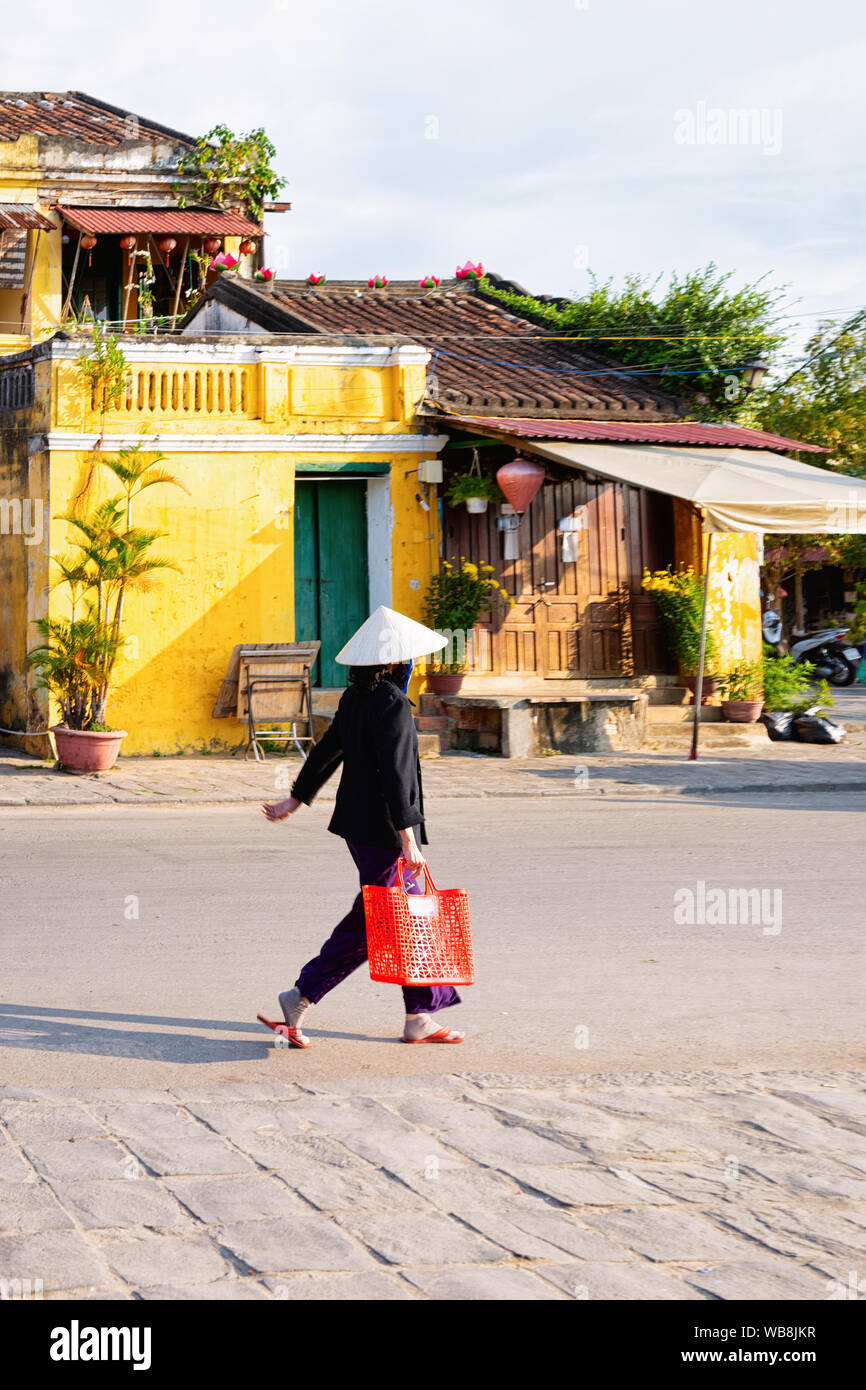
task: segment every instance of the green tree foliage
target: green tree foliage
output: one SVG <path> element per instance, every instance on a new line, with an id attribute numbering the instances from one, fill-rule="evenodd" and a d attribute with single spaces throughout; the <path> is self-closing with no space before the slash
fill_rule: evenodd
<path id="1" fill-rule="evenodd" d="M 592 276 L 590 291 L 579 299 L 546 303 L 514 291 L 494 288 L 488 279 L 482 281 L 482 291 L 517 313 L 626 366 L 645 368 L 655 385 L 674 395 L 689 399 L 690 418 L 710 421 L 738 418 L 748 399 L 742 385 L 742 368 L 757 356 L 770 361 L 784 339 L 778 325 L 777 305 L 785 291 L 764 285 L 764 278 L 737 291 L 731 285 L 733 272 L 722 272 L 711 262 L 706 268 L 671 278 L 664 287 L 661 276 L 626 275 L 621 288 Z"/>
<path id="2" fill-rule="evenodd" d="M 756 394 L 754 402 L 755 420 L 760 428 L 792 438 L 823 445 L 830 451 L 827 455 L 801 454 L 802 461 L 866 478 L 866 311 L 861 311 L 841 329 L 830 320 L 822 321 L 808 342 L 804 364 L 777 388 L 770 387 Z"/>
<path id="3" fill-rule="evenodd" d="M 192 201 L 222 208 L 227 193 L 233 195 L 256 221 L 260 222 L 265 201 L 275 196 L 287 181 L 275 173 L 271 164 L 276 155 L 275 149 L 262 127 L 245 134 L 235 135 L 226 125 L 217 125 L 197 141 L 192 151 L 180 159 L 177 166 L 178 175 L 189 187 Z M 190 199 L 179 183 L 172 186 L 180 207 L 185 207 Z"/>

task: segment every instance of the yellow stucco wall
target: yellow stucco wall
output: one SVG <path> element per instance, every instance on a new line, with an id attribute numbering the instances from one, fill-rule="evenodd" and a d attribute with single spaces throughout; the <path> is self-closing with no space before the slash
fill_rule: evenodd
<path id="1" fill-rule="evenodd" d="M 29 232 L 24 288 L 0 289 L 0 354 L 18 351 L 46 337 L 58 328 L 62 306 L 61 231 L 58 217 L 42 212 L 58 224 L 53 231 Z M 0 166 L 0 202 L 37 203 L 40 174 L 38 166 L 38 140 L 36 136 L 22 136 L 17 141 L 3 142 Z M 22 301 L 28 284 L 30 291 L 22 323 Z"/>
<path id="2" fill-rule="evenodd" d="M 130 349 L 132 372 L 145 372 L 144 399 L 155 408 L 112 411 L 105 418 L 104 453 L 114 452 L 114 441 L 134 433 L 147 449 L 147 437 L 160 429 L 167 435 L 232 435 L 239 447 L 230 451 L 161 448 L 165 456 L 160 466 L 180 478 L 188 492 L 165 485 L 145 490 L 134 504 L 133 523 L 167 533 L 154 551 L 173 560 L 180 569 L 155 575 L 149 592 L 131 592 L 126 601 L 124 631 L 131 641 L 118 663 L 107 706 L 108 724 L 128 730 L 123 754 L 173 753 L 235 746 L 243 728 L 234 718 L 214 720 L 211 713 L 234 645 L 294 638 L 294 471 L 331 462 L 386 463 L 390 467 L 392 605 L 420 620 L 426 585 L 438 554 L 436 489 L 429 489 L 429 513 L 418 504 L 418 453 L 389 451 L 387 439 L 415 429 L 411 419 L 393 417 L 413 403 L 423 383 L 423 367 L 391 365 L 348 371 L 332 365 L 304 366 L 302 395 L 308 407 L 318 373 L 320 398 L 328 402 L 328 414 L 298 417 L 292 413 L 294 367 L 272 363 L 253 364 L 245 387 L 246 411 L 241 411 L 237 382 L 233 415 L 226 382 L 199 382 L 200 399 L 223 397 L 225 410 L 199 411 L 191 421 L 175 374 L 215 371 L 207 361 L 170 365 L 136 362 Z M 71 507 L 89 458 L 83 449 L 51 449 L 51 552 L 68 552 L 72 532 L 57 516 Z M 85 398 L 74 359 L 53 362 L 53 428 L 97 435 L 100 423 Z M 271 452 L 261 447 L 262 433 L 334 434 L 333 452 Z M 382 451 L 359 456 L 342 435 L 382 433 Z M 102 469 L 91 500 L 116 493 L 112 475 Z M 61 588 L 51 595 L 51 614 L 68 613 L 68 596 Z M 243 449 L 243 433 L 258 435 L 254 448 Z M 342 400 L 343 416 L 334 408 Z"/>
<path id="3" fill-rule="evenodd" d="M 48 420 L 49 373 L 47 362 L 37 363 L 34 378 L 33 404 L 27 409 L 3 413 L 0 419 L 0 726 L 9 728 L 26 727 L 38 719 L 42 698 L 34 689 L 25 667 L 25 655 L 38 639 L 31 621 L 47 611 L 48 559 L 48 519 L 50 511 L 50 483 L 47 453 L 33 453 L 32 441 Z M 28 752 L 49 754 L 47 739 L 31 739 L 21 744 Z"/>
<path id="4" fill-rule="evenodd" d="M 715 674 L 725 674 L 736 662 L 759 660 L 761 652 L 760 570 L 758 560 L 758 537 L 751 533 L 714 534 L 712 542 L 708 620 L 716 641 L 718 655 Z M 674 508 L 676 567 L 691 565 L 702 575 L 705 571 L 708 538 L 702 535 L 700 513 L 689 503 L 675 499 Z"/>
<path id="5" fill-rule="evenodd" d="M 760 574 L 758 560 L 758 537 L 750 533 L 726 533 L 713 535 L 710 568 L 710 585 L 708 611 L 708 621 L 716 638 L 719 673 L 727 672 L 737 661 L 757 661 L 761 655 Z M 707 537 L 703 544 L 706 558 Z"/>
<path id="6" fill-rule="evenodd" d="M 124 633 L 130 640 L 117 665 L 108 704 L 108 722 L 129 732 L 123 753 L 175 752 L 238 739 L 226 720 L 214 721 L 210 716 L 234 644 L 243 642 L 290 640 L 293 620 L 292 533 L 285 512 L 292 504 L 292 472 L 283 457 L 227 453 L 200 455 L 186 453 L 168 457 L 159 465 L 180 478 L 189 493 L 167 485 L 146 489 L 134 503 L 133 524 L 166 532 L 152 553 L 171 559 L 179 568 L 154 575 L 148 592 L 131 591 L 125 605 Z M 53 513 L 70 507 L 82 470 L 82 455 L 66 452 L 51 455 Z M 51 524 L 52 553 L 68 550 L 68 526 L 55 518 Z M 60 588 L 51 595 L 52 614 L 68 613 L 68 595 Z M 105 470 L 94 499 L 114 493 Z"/>

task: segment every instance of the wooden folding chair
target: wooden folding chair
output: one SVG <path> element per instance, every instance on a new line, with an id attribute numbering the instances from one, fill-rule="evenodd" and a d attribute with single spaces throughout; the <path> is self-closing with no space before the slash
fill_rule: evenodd
<path id="1" fill-rule="evenodd" d="M 267 739 L 276 743 L 293 743 L 302 756 L 306 756 L 303 744 L 314 742 L 311 694 L 311 674 L 320 649 L 320 641 L 266 648 L 242 647 L 239 652 L 237 716 L 247 722 L 247 736 L 243 744 L 245 760 L 251 749 L 256 760 L 265 760 L 260 740 Z M 262 720 L 271 725 L 290 725 L 289 729 L 262 726 Z"/>

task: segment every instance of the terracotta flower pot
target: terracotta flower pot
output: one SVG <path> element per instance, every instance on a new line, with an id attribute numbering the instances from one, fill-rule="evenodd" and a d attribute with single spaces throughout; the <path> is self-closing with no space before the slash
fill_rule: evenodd
<path id="1" fill-rule="evenodd" d="M 702 696 L 701 701 L 702 705 L 707 704 L 712 697 L 719 691 L 719 681 L 717 677 L 705 675 L 702 682 Z M 696 693 L 697 683 L 697 675 L 685 675 L 681 677 L 683 685 L 691 692 L 693 701 Z"/>
<path id="2" fill-rule="evenodd" d="M 753 723 L 758 721 L 763 708 L 763 698 L 753 700 L 722 700 L 722 707 L 723 719 L 732 722 Z"/>
<path id="3" fill-rule="evenodd" d="M 126 731 L 118 730 L 103 732 L 73 730 L 62 725 L 52 727 L 51 731 L 54 735 L 58 761 L 66 770 L 87 773 L 108 771 L 115 765 L 122 740 L 127 736 Z"/>
<path id="4" fill-rule="evenodd" d="M 459 692 L 464 677 L 462 672 L 455 673 L 433 672 L 427 672 L 427 689 L 432 693 L 439 695 L 453 695 Z"/>

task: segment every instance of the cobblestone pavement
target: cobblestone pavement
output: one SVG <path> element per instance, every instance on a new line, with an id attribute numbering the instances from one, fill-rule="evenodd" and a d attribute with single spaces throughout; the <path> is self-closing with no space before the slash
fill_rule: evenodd
<path id="1" fill-rule="evenodd" d="M 44 1298 L 142 1299 L 770 1299 L 862 1298 L 866 1289 L 863 1246 L 866 1181 L 866 1073 L 704 1073 L 532 1078 L 478 1074 L 301 1084 L 278 1082 L 178 1086 L 162 1091 L 0 1088 L 0 1294 L 8 1298 L 41 1286 Z"/>
<path id="2" fill-rule="evenodd" d="M 559 755 L 536 759 L 506 760 L 486 755 L 452 753 L 423 761 L 425 797 L 557 796 L 692 795 L 811 791 L 866 790 L 866 732 L 842 746 L 810 746 L 767 743 L 747 750 L 707 751 L 694 763 L 686 758 L 688 739 L 684 734 L 684 754 L 666 752 L 601 756 Z M 51 763 L 7 749 L 0 751 L 0 807 L 118 804 L 210 804 L 261 801 L 287 795 L 301 759 L 272 758 L 259 764 L 229 757 L 123 758 L 110 774 L 80 775 L 53 772 Z M 335 776 L 320 794 L 323 801 L 334 798 L 339 778 Z"/>

